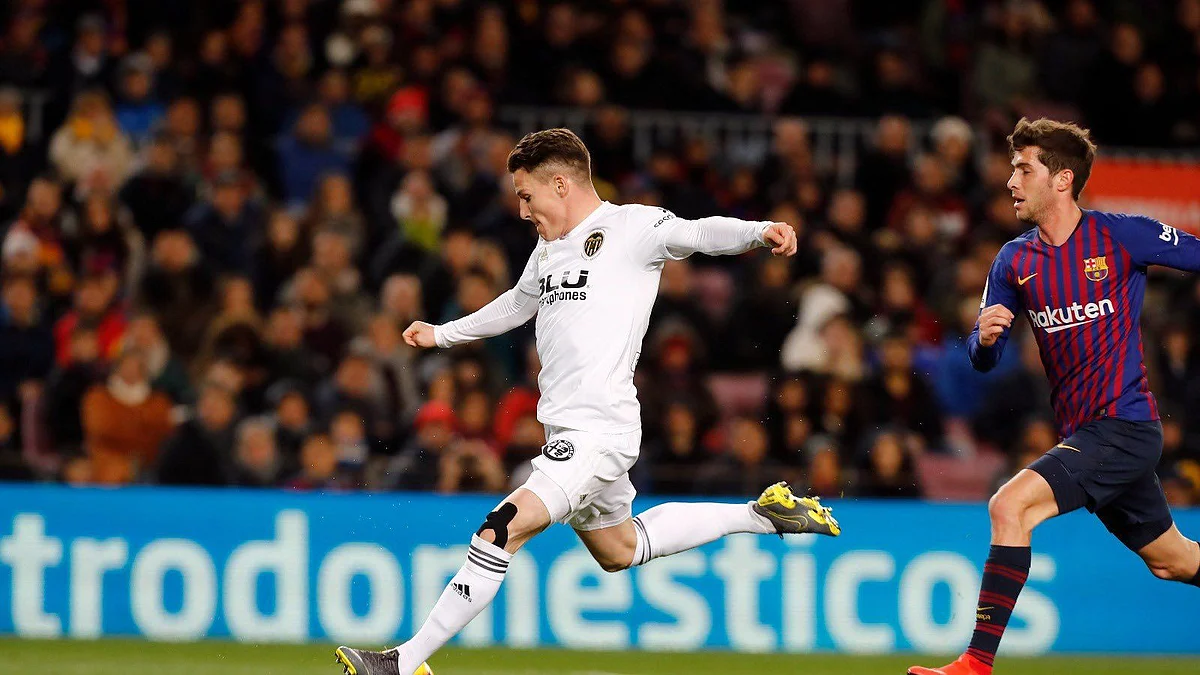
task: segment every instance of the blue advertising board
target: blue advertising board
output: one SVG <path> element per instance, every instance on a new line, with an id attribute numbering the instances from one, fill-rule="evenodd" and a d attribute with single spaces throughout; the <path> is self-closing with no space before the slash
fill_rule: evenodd
<path id="1" fill-rule="evenodd" d="M 104 489 L 0 485 L 0 634 L 48 637 L 142 636 L 165 641 L 219 637 L 256 641 L 400 642 L 413 632 L 464 559 L 466 543 L 497 497 L 412 494 L 324 494 L 144 488 Z M 626 572 L 604 574 L 566 526 L 553 527 L 516 556 L 497 601 L 457 638 L 461 644 L 624 649 L 730 649 L 746 651 L 957 652 L 969 641 L 989 531 L 985 506 L 894 501 L 833 500 L 844 534 L 839 538 L 739 535 Z M 1088 514 L 1073 514 L 1048 523 L 1035 534 L 1033 566 L 1001 651 L 1009 653 L 1086 652 L 1200 653 L 1196 627 L 1197 588 L 1157 580 Z M 1200 510 L 1176 513 L 1183 532 L 1200 535 Z M 635 511 L 660 501 L 639 498 Z"/>

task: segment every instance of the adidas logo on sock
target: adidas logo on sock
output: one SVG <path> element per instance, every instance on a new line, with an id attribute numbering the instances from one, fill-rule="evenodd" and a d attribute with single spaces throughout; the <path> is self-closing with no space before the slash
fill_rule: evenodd
<path id="1" fill-rule="evenodd" d="M 451 588 L 462 597 L 469 602 L 471 601 L 469 585 L 460 583 L 451 583 Z"/>

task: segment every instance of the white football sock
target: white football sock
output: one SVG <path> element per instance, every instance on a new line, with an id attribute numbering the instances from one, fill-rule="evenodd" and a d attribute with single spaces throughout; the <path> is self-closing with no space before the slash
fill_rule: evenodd
<path id="1" fill-rule="evenodd" d="M 410 675 L 493 601 L 499 589 L 513 555 L 477 536 L 473 536 L 465 563 L 451 580 L 421 627 L 412 638 L 398 648 L 400 675 Z"/>
<path id="2" fill-rule="evenodd" d="M 633 518 L 637 539 L 633 562 L 634 566 L 643 564 L 654 558 L 667 556 L 694 548 L 734 533 L 751 533 L 772 534 L 777 531 L 768 519 L 753 511 L 752 502 L 743 504 L 703 503 L 667 503 L 656 506 Z"/>

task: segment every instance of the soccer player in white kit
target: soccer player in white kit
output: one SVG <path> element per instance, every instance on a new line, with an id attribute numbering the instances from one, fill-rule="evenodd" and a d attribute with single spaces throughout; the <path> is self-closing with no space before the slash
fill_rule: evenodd
<path id="1" fill-rule="evenodd" d="M 640 205 L 615 205 L 601 200 L 592 185 L 589 153 L 581 140 L 568 129 L 551 129 L 525 135 L 507 158 L 522 218 L 534 223 L 540 237 L 516 286 L 473 314 L 438 326 L 416 321 L 402 334 L 410 346 L 444 348 L 501 334 L 536 316 L 536 345 L 540 360 L 538 419 L 545 425 L 547 441 L 529 479 L 490 513 L 472 539 L 465 563 L 446 588 L 423 625 L 408 642 L 382 653 L 339 646 L 335 655 L 348 675 L 422 675 L 430 672 L 425 661 L 493 601 L 515 551 L 553 522 L 569 524 L 604 570 L 614 572 L 696 547 L 733 533 L 783 534 L 809 532 L 837 536 L 841 529 L 829 510 L 813 498 L 795 496 L 784 482 L 772 485 L 750 503 L 666 503 L 631 518 L 635 491 L 627 474 L 640 455 L 640 414 L 633 377 L 665 261 L 682 259 L 694 253 L 737 254 L 765 245 L 776 255 L 793 256 L 798 246 L 793 228 L 786 223 L 752 222 L 719 216 L 687 221 L 664 209 Z"/>

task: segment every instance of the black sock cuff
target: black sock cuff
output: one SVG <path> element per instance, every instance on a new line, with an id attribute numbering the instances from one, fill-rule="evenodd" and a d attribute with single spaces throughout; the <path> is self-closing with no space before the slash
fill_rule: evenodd
<path id="1" fill-rule="evenodd" d="M 632 521 L 634 525 L 635 535 L 640 543 L 641 555 L 639 559 L 636 555 L 630 566 L 638 566 L 644 564 L 653 558 L 647 531 L 640 517 L 634 517 Z"/>
<path id="2" fill-rule="evenodd" d="M 1014 547 L 1008 546 L 992 545 L 989 553 L 988 562 L 1014 567 L 1019 569 L 1028 570 L 1031 565 L 1031 546 Z"/>

